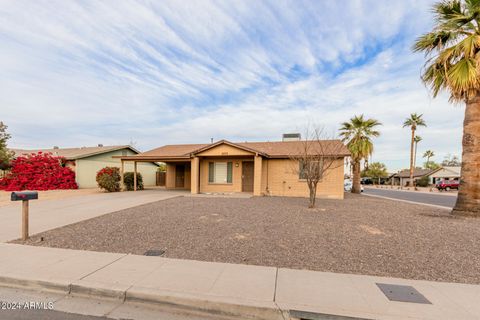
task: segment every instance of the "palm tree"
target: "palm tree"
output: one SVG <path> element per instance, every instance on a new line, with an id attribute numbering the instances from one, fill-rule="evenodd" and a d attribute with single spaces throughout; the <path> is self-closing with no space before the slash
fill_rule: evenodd
<path id="1" fill-rule="evenodd" d="M 403 127 L 410 127 L 411 129 L 411 137 L 410 158 L 410 179 L 409 185 L 413 187 L 414 161 L 414 152 L 415 136 L 415 132 L 418 126 L 426 126 L 425 122 L 422 118 L 423 114 L 417 115 L 416 113 L 412 113 L 409 118 L 406 119 L 403 125 Z"/>
<path id="2" fill-rule="evenodd" d="M 461 180 L 456 204 L 452 212 L 454 214 L 463 215 L 480 216 L 480 162 L 480 63 L 479 59 L 480 51 L 480 1 L 443 0 L 438 2 L 434 5 L 435 23 L 432 31 L 423 35 L 417 39 L 413 47 L 414 51 L 423 51 L 426 55 L 427 61 L 421 78 L 431 89 L 435 98 L 441 90 L 449 91 L 451 102 L 464 102 L 466 106 L 464 123 L 463 127 Z"/>
<path id="3" fill-rule="evenodd" d="M 364 119 L 363 115 L 359 116 L 355 116 L 348 122 L 342 123 L 340 129 L 340 136 L 342 137 L 342 141 L 347 143 L 347 146 L 351 153 L 353 174 L 352 193 L 361 193 L 360 178 L 361 161 L 373 153 L 373 145 L 372 138 L 380 135 L 379 131 L 374 128 L 382 124 L 374 119 Z"/>
<path id="4" fill-rule="evenodd" d="M 417 147 L 418 143 L 422 141 L 422 138 L 419 136 L 415 136 L 414 139 L 415 146 L 414 155 L 414 168 L 416 167 L 417 151 Z"/>
<path id="5" fill-rule="evenodd" d="M 427 167 L 430 161 L 430 158 L 434 157 L 435 155 L 433 151 L 432 150 L 428 150 L 423 154 L 423 158 L 427 158 L 427 163 L 426 161 Z"/>

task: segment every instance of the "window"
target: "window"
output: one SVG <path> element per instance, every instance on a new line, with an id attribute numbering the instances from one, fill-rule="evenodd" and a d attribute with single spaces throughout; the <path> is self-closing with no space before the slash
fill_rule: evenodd
<path id="1" fill-rule="evenodd" d="M 304 179 L 308 178 L 306 176 L 305 169 L 305 165 L 304 161 L 300 160 L 299 163 L 299 179 Z"/>
<path id="2" fill-rule="evenodd" d="M 223 184 L 228 183 L 232 183 L 232 162 L 209 162 L 209 183 L 218 183 Z"/>
<path id="3" fill-rule="evenodd" d="M 313 177 L 314 176 L 320 177 L 323 176 L 323 160 L 309 160 L 306 164 L 304 160 L 299 160 L 299 179 L 302 180 L 306 180 L 307 178 L 307 174 L 309 174 Z M 308 168 L 306 167 L 308 164 Z"/>

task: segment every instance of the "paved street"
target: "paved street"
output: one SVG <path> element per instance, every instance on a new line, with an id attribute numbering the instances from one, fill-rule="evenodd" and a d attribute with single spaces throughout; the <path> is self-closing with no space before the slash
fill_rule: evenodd
<path id="1" fill-rule="evenodd" d="M 126 319 L 117 317 L 113 318 L 101 316 L 92 316 L 73 313 L 50 310 L 0 310 L 0 319 L 19 320 L 33 320 L 31 319 L 40 320 L 101 320 Z M 162 320 L 215 320 L 218 318 L 192 316 L 188 315 L 181 315 L 173 313 L 166 313 L 159 311 L 150 316 L 149 319 Z M 127 318 L 130 320 L 145 320 L 145 314 L 152 314 L 152 312 L 144 311 L 145 313 L 139 317 L 131 318 Z"/>
<path id="2" fill-rule="evenodd" d="M 368 187 L 364 189 L 364 194 L 369 195 L 381 196 L 384 197 L 415 202 L 426 204 L 441 206 L 451 208 L 455 205 L 456 200 L 456 196 L 446 194 L 434 193 L 429 193 L 410 191 L 392 190 L 371 188 Z"/>
<path id="3" fill-rule="evenodd" d="M 181 196 L 184 192 L 157 190 L 146 190 L 137 192 L 100 193 L 62 199 L 39 201 L 30 201 L 30 235 L 45 231 L 120 210 L 174 197 Z M 17 201 L 7 206 L 0 207 L 0 242 L 4 242 L 20 238 L 21 222 L 21 201 Z"/>

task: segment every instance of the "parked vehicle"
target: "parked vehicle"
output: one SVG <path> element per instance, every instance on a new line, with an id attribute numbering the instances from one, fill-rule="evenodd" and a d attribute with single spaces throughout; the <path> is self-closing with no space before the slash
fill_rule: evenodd
<path id="1" fill-rule="evenodd" d="M 349 192 L 351 192 L 353 184 L 351 180 L 347 179 L 345 180 L 344 181 L 344 191 Z M 361 192 L 365 191 L 364 190 L 363 186 L 361 186 Z"/>
<path id="2" fill-rule="evenodd" d="M 361 184 L 368 185 L 373 185 L 374 183 L 372 179 L 367 177 L 361 179 Z"/>
<path id="3" fill-rule="evenodd" d="M 436 183 L 436 188 L 440 191 L 444 191 L 442 190 L 448 191 L 452 189 L 457 189 L 458 191 L 459 185 L 459 181 L 455 180 L 442 180 Z"/>

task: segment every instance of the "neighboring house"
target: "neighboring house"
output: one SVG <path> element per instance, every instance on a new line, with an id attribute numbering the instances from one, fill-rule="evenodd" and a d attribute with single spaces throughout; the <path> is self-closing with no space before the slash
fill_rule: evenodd
<path id="1" fill-rule="evenodd" d="M 15 152 L 15 156 L 39 152 L 48 153 L 66 158 L 66 165 L 75 171 L 77 185 L 81 188 L 92 188 L 97 187 L 96 178 L 96 173 L 101 169 L 107 166 L 120 167 L 120 160 L 112 157 L 117 156 L 131 156 L 139 153 L 139 151 L 128 145 L 116 146 L 107 146 L 99 145 L 96 147 L 62 148 L 55 147 L 51 149 L 24 150 L 22 149 L 11 149 Z M 142 175 L 145 186 L 154 186 L 156 183 L 156 173 L 158 165 L 151 162 L 146 162 L 138 165 L 138 170 Z M 133 165 L 129 164 L 124 171 L 133 171 Z"/>
<path id="2" fill-rule="evenodd" d="M 290 159 L 293 155 L 298 154 L 301 149 L 303 141 L 255 142 L 234 143 L 222 140 L 215 143 L 203 144 L 168 145 L 132 156 L 119 157 L 125 163 L 131 162 L 152 161 L 166 163 L 166 189 L 187 189 L 194 193 L 221 193 L 250 192 L 254 195 L 295 196 L 303 197 L 308 196 L 308 187 L 305 180 L 300 178 L 298 173 L 299 163 Z M 318 186 L 317 195 L 321 197 L 342 199 L 344 195 L 344 157 L 351 155 L 347 149 L 340 140 L 327 140 L 322 142 L 324 146 L 335 146 L 336 154 L 330 155 L 337 160 L 335 168 L 331 168 L 326 176 Z"/>
<path id="3" fill-rule="evenodd" d="M 394 185 L 406 186 L 409 183 L 410 179 L 410 171 L 409 169 L 405 169 L 389 177 L 391 180 L 391 184 Z M 435 172 L 439 169 L 433 170 L 429 169 L 425 169 L 415 168 L 413 174 L 414 181 L 415 181 L 422 178 L 423 177 L 428 176 L 434 172 Z"/>
<path id="4" fill-rule="evenodd" d="M 461 171 L 461 167 L 460 166 L 456 166 L 448 167 L 450 166 L 445 166 L 438 169 L 436 170 L 429 175 L 431 184 L 434 184 L 439 181 L 444 180 L 460 180 Z"/>

